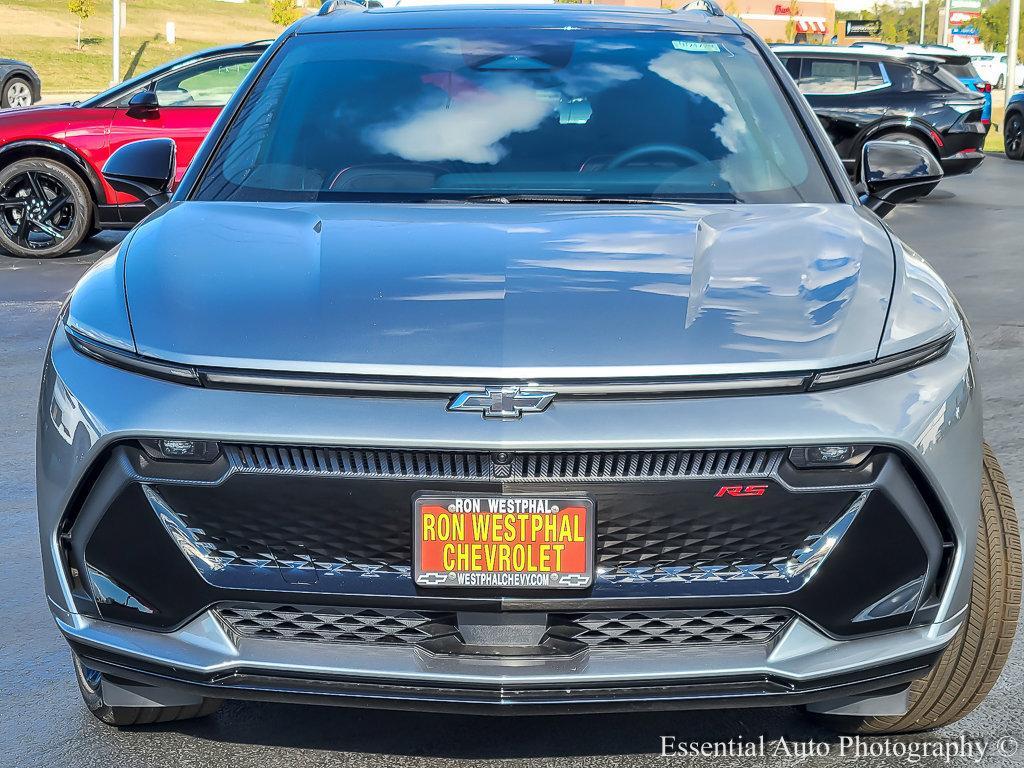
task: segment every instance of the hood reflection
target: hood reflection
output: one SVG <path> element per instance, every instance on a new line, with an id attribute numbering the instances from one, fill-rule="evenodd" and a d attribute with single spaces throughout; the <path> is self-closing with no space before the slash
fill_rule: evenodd
<path id="1" fill-rule="evenodd" d="M 846 206 L 667 206 L 625 207 L 573 205 L 407 205 L 377 206 L 329 203 L 305 206 L 302 215 L 287 206 L 264 205 L 254 217 L 248 204 L 194 203 L 167 211 L 135 236 L 127 272 L 129 302 L 140 351 L 175 360 L 242 367 L 356 372 L 400 369 L 414 375 L 454 368 L 528 371 L 543 375 L 627 375 L 720 373 L 832 367 L 875 357 L 893 281 L 893 255 L 887 236 Z M 235 318 L 265 318 L 240 336 Z M 241 227 L 249 229 L 245 243 L 217 234 L 235 232 Z M 212 240 L 221 244 L 216 260 L 203 255 Z M 308 225 L 311 220 L 323 221 L 320 233 Z M 204 219 L 203 229 L 191 225 L 195 217 Z"/>

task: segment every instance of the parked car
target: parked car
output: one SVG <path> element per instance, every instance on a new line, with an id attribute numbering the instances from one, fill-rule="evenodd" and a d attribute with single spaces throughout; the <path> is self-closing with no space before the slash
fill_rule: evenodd
<path id="1" fill-rule="evenodd" d="M 908 142 L 924 148 L 940 162 L 946 175 L 969 173 L 984 160 L 983 147 L 988 127 L 983 121 L 984 99 L 982 94 L 970 91 L 946 70 L 941 60 L 931 56 L 867 48 L 796 46 L 777 46 L 773 48 L 817 114 L 849 172 L 857 177 L 864 143 L 877 139 Z"/>
<path id="2" fill-rule="evenodd" d="M 1006 104 L 1003 128 L 1004 150 L 1007 157 L 1013 160 L 1024 160 L 1024 93 L 1015 93 Z"/>
<path id="3" fill-rule="evenodd" d="M 970 338 L 955 301 L 934 271 L 878 219 L 943 173 L 931 152 L 917 145 L 872 140 L 863 145 L 863 199 L 855 191 L 820 124 L 781 65 L 755 33 L 716 8 L 670 12 L 572 5 L 363 11 L 334 2 L 285 31 L 215 126 L 170 200 L 92 268 L 72 292 L 45 359 L 38 426 L 38 505 L 47 602 L 73 651 L 75 675 L 88 708 L 106 724 L 156 723 L 209 714 L 227 697 L 491 713 L 799 704 L 840 731 L 883 733 L 939 728 L 971 712 L 994 685 L 1013 639 L 1020 601 L 1020 536 L 1004 478 L 984 439 Z M 163 201 L 173 182 L 174 141 L 156 138 L 120 147 L 103 170 L 113 188 Z M 73 398 L 99 434 L 72 428 L 61 404 Z"/>
<path id="4" fill-rule="evenodd" d="M 190 55 L 135 77 L 81 103 L 0 112 L 0 249 L 18 256 L 53 257 L 68 253 L 96 230 L 130 228 L 148 212 L 139 200 L 115 190 L 102 179 L 101 167 L 114 150 L 130 142 L 156 136 L 174 138 L 177 148 L 177 175 L 179 179 L 225 103 L 269 43 L 261 42 L 221 47 Z"/>
<path id="5" fill-rule="evenodd" d="M 0 58 L 0 109 L 28 107 L 41 99 L 41 81 L 32 66 L 24 62 L 7 58 Z"/>
<path id="6" fill-rule="evenodd" d="M 919 53 L 941 59 L 945 69 L 967 87 L 969 91 L 981 93 L 986 101 L 982 116 L 982 122 L 987 126 L 991 125 L 992 103 L 992 85 L 983 78 L 974 67 L 971 57 L 967 55 L 954 51 L 944 46 L 934 45 L 930 46 L 906 46 L 905 51 L 912 53 Z"/>
<path id="7" fill-rule="evenodd" d="M 972 63 L 979 76 L 995 88 L 1000 89 L 1004 88 L 1007 59 L 1006 53 L 992 53 L 971 56 Z M 1017 87 L 1024 87 L 1024 66 L 1019 65 L 1015 70 L 1015 79 Z"/>

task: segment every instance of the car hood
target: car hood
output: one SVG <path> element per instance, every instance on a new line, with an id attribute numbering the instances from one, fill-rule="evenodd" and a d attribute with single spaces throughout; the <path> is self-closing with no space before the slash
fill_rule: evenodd
<path id="1" fill-rule="evenodd" d="M 424 376 L 585 377 L 718 374 L 819 369 L 875 358 L 893 284 L 894 250 L 884 229 L 849 205 L 386 205 L 323 203 L 301 205 L 187 202 L 174 204 L 142 226 L 126 246 L 125 281 L 130 320 L 138 353 L 187 364 L 285 371 Z"/>

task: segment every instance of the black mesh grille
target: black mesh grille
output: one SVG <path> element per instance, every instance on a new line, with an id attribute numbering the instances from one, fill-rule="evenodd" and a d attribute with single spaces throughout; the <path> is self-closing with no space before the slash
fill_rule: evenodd
<path id="1" fill-rule="evenodd" d="M 180 520 L 192 541 L 215 567 L 314 569 L 320 574 L 409 575 L 412 563 L 412 496 L 419 491 L 460 492 L 489 494 L 554 495 L 581 490 L 574 481 L 587 481 L 583 489 L 596 507 L 596 578 L 605 581 L 675 581 L 779 578 L 783 563 L 829 527 L 852 500 L 855 494 L 791 493 L 770 478 L 782 457 L 783 451 L 726 451 L 514 454 L 509 459 L 523 477 L 498 481 L 480 478 L 468 486 L 466 474 L 491 474 L 495 465 L 490 454 L 282 448 L 231 446 L 228 453 L 236 472 L 221 485 L 153 484 Z M 765 498 L 715 497 L 721 488 L 738 475 L 742 487 L 757 474 Z M 416 472 L 440 472 L 420 480 Z"/>
<path id="2" fill-rule="evenodd" d="M 397 610 L 362 608 L 267 606 L 238 604 L 221 606 L 216 612 L 238 635 L 268 639 L 288 639 L 338 643 L 366 643 L 400 645 L 414 645 L 429 640 L 457 635 L 454 613 L 425 613 L 409 610 Z"/>
<path id="3" fill-rule="evenodd" d="M 526 481 L 628 479 L 689 477 L 769 477 L 783 458 L 782 450 L 567 452 L 543 452 L 510 454 L 507 461 L 497 461 L 494 454 L 483 452 L 405 451 L 245 445 L 228 445 L 225 451 L 235 471 L 406 479 L 461 479 Z"/>
<path id="4" fill-rule="evenodd" d="M 328 607 L 307 607 L 284 605 L 232 604 L 218 606 L 217 613 L 239 636 L 281 640 L 303 640 L 316 642 L 405 645 L 425 645 L 458 654 L 462 644 L 455 613 L 392 609 Z M 679 610 L 624 612 L 557 613 L 548 614 L 548 629 L 544 638 L 573 642 L 592 647 L 653 647 L 721 643 L 761 643 L 770 641 L 792 617 L 785 611 L 733 610 Z M 451 641 L 440 647 L 436 641 Z"/>
<path id="5" fill-rule="evenodd" d="M 640 647 L 718 643 L 741 643 L 768 642 L 789 620 L 790 616 L 782 612 L 739 612 L 719 610 L 698 611 L 694 610 L 679 611 L 626 612 L 606 612 L 578 614 L 552 614 L 549 618 L 549 635 L 586 644 L 593 647 L 627 646 Z"/>

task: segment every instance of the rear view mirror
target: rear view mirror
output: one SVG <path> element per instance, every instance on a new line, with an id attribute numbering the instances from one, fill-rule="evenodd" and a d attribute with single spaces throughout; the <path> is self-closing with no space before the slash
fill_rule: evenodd
<path id="1" fill-rule="evenodd" d="M 166 138 L 158 138 L 139 141 L 124 145 L 112 154 L 104 165 L 102 170 L 104 178 L 116 190 L 133 196 L 144 202 L 150 212 L 169 202 L 171 185 L 174 179 L 176 163 L 176 146 L 173 140 Z"/>
<path id="2" fill-rule="evenodd" d="M 861 180 L 867 192 L 863 202 L 880 216 L 886 216 L 897 204 L 919 198 L 934 189 L 943 176 L 943 170 L 934 155 L 925 148 L 906 142 L 879 141 L 868 141 L 864 146 L 861 163 Z"/>

